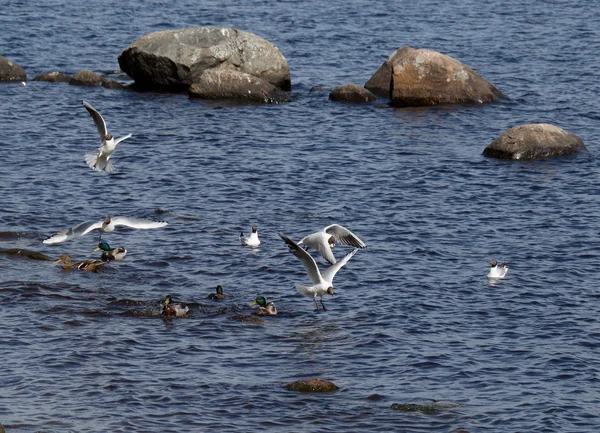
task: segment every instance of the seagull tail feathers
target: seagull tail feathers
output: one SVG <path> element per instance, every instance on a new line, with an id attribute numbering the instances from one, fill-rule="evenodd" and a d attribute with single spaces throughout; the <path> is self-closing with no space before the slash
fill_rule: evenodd
<path id="1" fill-rule="evenodd" d="M 87 153 L 89 154 L 85 154 L 85 161 L 88 166 L 96 171 L 100 171 L 103 169 L 102 168 L 98 162 L 98 153 Z"/>

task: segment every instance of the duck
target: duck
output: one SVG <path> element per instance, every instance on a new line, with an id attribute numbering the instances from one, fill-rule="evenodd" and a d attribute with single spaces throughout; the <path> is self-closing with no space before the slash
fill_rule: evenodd
<path id="1" fill-rule="evenodd" d="M 127 250 L 122 247 L 111 249 L 108 243 L 104 241 L 98 243 L 97 247 L 92 251 L 94 252 L 99 250 L 103 250 L 101 257 L 102 261 L 123 260 L 127 254 Z"/>
<path id="2" fill-rule="evenodd" d="M 488 278 L 497 279 L 501 279 L 505 278 L 506 275 L 509 268 L 506 262 L 502 262 L 499 266 L 496 260 L 491 260 L 490 263 L 490 268 L 489 272 L 487 276 Z"/>
<path id="3" fill-rule="evenodd" d="M 221 285 L 217 285 L 215 293 L 212 293 L 207 296 L 208 299 L 222 299 L 226 296 L 223 292 L 223 289 Z"/>
<path id="4" fill-rule="evenodd" d="M 188 306 L 180 303 L 173 303 L 170 295 L 167 295 L 161 303 L 163 306 L 161 314 L 168 317 L 185 317 L 189 310 Z"/>
<path id="5" fill-rule="evenodd" d="M 258 237 L 257 228 L 255 224 L 251 229 L 251 234 L 248 236 L 244 236 L 244 235 L 243 231 L 240 235 L 239 239 L 240 241 L 243 246 L 248 246 L 255 247 L 259 246 L 261 242 Z"/>
<path id="6" fill-rule="evenodd" d="M 265 298 L 262 296 L 258 296 L 255 300 L 250 303 L 249 306 L 260 305 L 252 314 L 262 316 L 268 315 L 273 316 L 277 315 L 277 310 L 274 303 L 272 302 L 267 303 Z"/>
<path id="7" fill-rule="evenodd" d="M 336 263 L 336 259 L 333 254 L 332 250 L 335 246 L 336 242 L 340 244 L 356 248 L 366 248 L 367 246 L 359 237 L 346 228 L 338 224 L 332 224 L 318 231 L 306 236 L 299 241 L 297 245 L 303 245 L 305 249 L 312 248 L 316 250 L 320 255 L 332 265 Z"/>
<path id="8" fill-rule="evenodd" d="M 97 260 L 89 260 L 72 263 L 71 257 L 67 254 L 63 254 L 57 259 L 52 263 L 63 263 L 63 270 L 71 270 L 73 269 L 94 272 L 97 272 L 99 268 L 105 264 L 105 262 Z"/>

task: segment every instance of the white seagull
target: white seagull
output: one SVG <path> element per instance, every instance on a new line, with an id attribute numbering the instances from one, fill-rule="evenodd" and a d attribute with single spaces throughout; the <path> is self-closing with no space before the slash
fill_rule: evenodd
<path id="1" fill-rule="evenodd" d="M 257 228 L 257 226 L 252 226 L 252 230 L 250 235 L 248 236 L 244 236 L 243 231 L 241 234 L 239 238 L 240 241 L 242 245 L 247 246 L 255 247 L 259 246 L 261 242 L 260 241 L 258 237 Z"/>
<path id="2" fill-rule="evenodd" d="M 503 279 L 506 275 L 507 272 L 509 268 L 507 264 L 503 263 L 499 266 L 496 260 L 491 260 L 490 263 L 490 268 L 489 272 L 487 276 L 488 278 L 497 279 Z"/>
<path id="3" fill-rule="evenodd" d="M 366 244 L 349 230 L 342 226 L 337 224 L 333 224 L 328 226 L 317 232 L 310 234 L 302 239 L 297 243 L 303 245 L 307 248 L 313 248 L 324 258 L 330 263 L 335 265 L 336 261 L 332 251 L 336 242 L 344 245 L 359 248 L 366 248 Z"/>
<path id="4" fill-rule="evenodd" d="M 88 166 L 92 168 L 96 171 L 104 171 L 110 173 L 114 171 L 114 167 L 111 161 L 109 160 L 117 145 L 122 141 L 131 137 L 132 133 L 115 140 L 112 135 L 108 133 L 106 124 L 100 113 L 89 103 L 85 101 L 82 101 L 83 106 L 85 107 L 92 117 L 99 133 L 102 139 L 102 143 L 97 152 L 85 154 L 85 160 Z"/>
<path id="5" fill-rule="evenodd" d="M 155 221 L 146 219 L 126 217 L 113 217 L 107 216 L 104 220 L 98 221 L 89 221 L 81 223 L 72 227 L 61 230 L 42 242 L 46 244 L 51 244 L 60 243 L 69 240 L 79 238 L 92 231 L 98 229 L 100 234 L 114 231 L 116 226 L 124 226 L 137 229 L 152 229 L 166 226 L 168 223 L 164 221 Z"/>
<path id="6" fill-rule="evenodd" d="M 285 235 L 278 233 L 279 236 L 284 240 L 290 251 L 301 261 L 307 272 L 311 280 L 314 284 L 312 286 L 296 285 L 296 289 L 302 294 L 306 296 L 312 296 L 317 310 L 320 310 L 315 297 L 320 296 L 321 307 L 323 311 L 327 311 L 323 303 L 323 295 L 327 293 L 333 296 L 334 292 L 332 281 L 336 274 L 359 249 L 354 249 L 336 263 L 330 266 L 321 273 L 313 257 L 306 251 Z"/>

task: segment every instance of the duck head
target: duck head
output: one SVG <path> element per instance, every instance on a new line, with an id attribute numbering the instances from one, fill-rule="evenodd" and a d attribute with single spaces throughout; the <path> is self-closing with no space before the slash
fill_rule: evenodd
<path id="1" fill-rule="evenodd" d="M 262 296 L 258 296 L 256 299 L 249 304 L 247 305 L 251 306 L 258 305 L 261 307 L 265 307 L 267 303 L 266 304 L 266 299 Z"/>
<path id="2" fill-rule="evenodd" d="M 93 250 L 94 252 L 99 250 L 103 250 L 104 251 L 109 252 L 111 249 L 108 243 L 104 241 L 98 243 L 97 247 Z"/>

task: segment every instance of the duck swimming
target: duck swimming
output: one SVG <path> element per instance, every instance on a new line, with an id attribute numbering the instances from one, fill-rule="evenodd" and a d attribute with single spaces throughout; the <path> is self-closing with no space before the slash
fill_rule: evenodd
<path id="1" fill-rule="evenodd" d="M 74 269 L 93 272 L 97 272 L 100 267 L 105 264 L 105 262 L 96 260 L 89 260 L 73 263 L 71 257 L 67 254 L 62 254 L 54 263 L 63 263 L 63 270 L 70 270 Z"/>
<path id="2" fill-rule="evenodd" d="M 170 295 L 167 295 L 161 303 L 163 307 L 161 314 L 168 317 L 185 317 L 189 311 L 188 307 L 180 303 L 173 303 Z"/>
<path id="3" fill-rule="evenodd" d="M 487 276 L 488 278 L 499 279 L 503 279 L 506 275 L 507 272 L 509 268 L 507 264 L 507 263 L 504 262 L 500 265 L 499 266 L 496 260 L 491 260 L 490 263 L 490 268 L 489 272 Z"/>
<path id="4" fill-rule="evenodd" d="M 274 316 L 278 314 L 274 303 L 272 302 L 267 303 L 265 298 L 262 296 L 258 296 L 255 300 L 250 303 L 249 306 L 259 305 L 259 309 L 258 307 L 252 314 L 261 316 L 268 315 Z"/>
<path id="5" fill-rule="evenodd" d="M 217 285 L 215 293 L 212 293 L 207 296 L 208 299 L 222 299 L 226 296 L 223 292 L 223 289 L 221 285 Z"/>
<path id="6" fill-rule="evenodd" d="M 127 253 L 126 249 L 122 247 L 111 249 L 108 243 L 104 241 L 98 243 L 97 247 L 93 251 L 103 250 L 101 257 L 102 261 L 107 262 L 105 261 L 120 260 L 124 259 Z"/>

